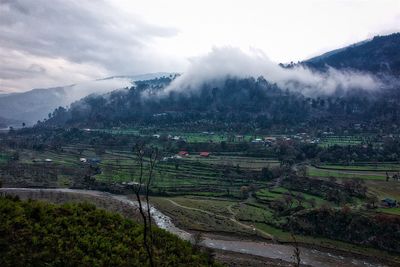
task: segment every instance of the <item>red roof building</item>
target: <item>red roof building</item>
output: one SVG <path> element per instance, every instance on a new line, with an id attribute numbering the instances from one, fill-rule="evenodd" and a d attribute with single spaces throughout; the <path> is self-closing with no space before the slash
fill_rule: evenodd
<path id="1" fill-rule="evenodd" d="M 200 155 L 202 157 L 209 157 L 210 155 L 210 153 L 208 152 L 200 152 L 199 156 Z"/>
<path id="2" fill-rule="evenodd" d="M 189 156 L 189 153 L 186 151 L 180 151 L 178 154 L 178 155 L 183 157 L 188 156 Z"/>

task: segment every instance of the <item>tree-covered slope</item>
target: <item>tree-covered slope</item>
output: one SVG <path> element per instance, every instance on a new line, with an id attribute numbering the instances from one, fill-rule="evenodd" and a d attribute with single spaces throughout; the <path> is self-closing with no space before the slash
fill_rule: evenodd
<path id="1" fill-rule="evenodd" d="M 129 89 L 98 96 L 90 96 L 72 104 L 68 110 L 61 108 L 57 109 L 46 124 L 51 126 L 84 127 L 100 128 L 125 126 L 130 127 L 146 126 L 196 130 L 251 131 L 255 129 L 265 129 L 278 128 L 282 130 L 299 126 L 307 128 L 313 127 L 321 129 L 328 127 L 336 129 L 352 128 L 354 124 L 362 124 L 374 130 L 390 127 L 399 128 L 400 111 L 397 104 L 400 100 L 399 81 L 397 77 L 400 73 L 400 33 L 384 36 L 379 36 L 364 42 L 328 53 L 301 63 L 313 70 L 313 78 L 326 74 L 334 76 L 346 84 L 362 78 L 356 75 L 344 78 L 327 70 L 328 66 L 338 69 L 341 73 L 368 72 L 379 81 L 374 88 L 336 86 L 334 91 L 325 90 L 324 85 L 318 89 L 316 84 L 309 86 L 291 79 L 291 87 L 281 83 L 276 84 L 261 77 L 239 78 L 228 76 L 216 82 L 204 81 L 192 87 L 178 87 L 173 90 L 164 89 L 173 81 L 170 77 L 138 82 Z M 296 66 L 285 66 L 290 69 Z M 310 92 L 304 94 L 306 88 Z"/>
<path id="2" fill-rule="evenodd" d="M 323 69 L 329 66 L 338 69 L 353 69 L 362 71 L 366 71 L 374 73 L 384 73 L 396 75 L 400 75 L 400 32 L 385 36 L 375 36 L 372 40 L 366 41 L 333 51 L 326 53 L 303 62 L 306 66 L 318 69 Z"/>
<path id="3" fill-rule="evenodd" d="M 396 88 L 377 91 L 353 90 L 312 98 L 293 91 L 284 90 L 262 78 L 250 78 L 244 79 L 230 78 L 217 85 L 206 84 L 196 90 L 188 91 L 174 91 L 161 95 L 157 95 L 170 81 L 149 81 L 138 83 L 132 88 L 121 91 L 115 91 L 106 95 L 87 97 L 71 105 L 70 109 L 59 108 L 53 112 L 52 116 L 44 125 L 49 126 L 103 128 L 108 127 L 134 127 L 149 126 L 157 128 L 168 128 L 204 131 L 208 130 L 219 131 L 239 131 L 248 132 L 257 129 L 284 129 L 288 127 L 312 127 L 321 129 L 325 127 L 338 128 L 352 127 L 356 123 L 372 124 L 372 128 L 381 123 L 380 128 L 397 123 L 400 117 L 400 111 L 397 106 L 400 95 Z"/>
<path id="4" fill-rule="evenodd" d="M 36 201 L 23 201 L 7 197 L 0 197 L 0 266 L 4 267 L 11 266 L 109 266 L 148 266 L 147 255 L 143 246 L 142 226 L 120 216 L 116 214 L 112 214 L 88 204 L 71 204 L 57 205 Z M 197 251 L 187 242 L 158 228 L 154 230 L 154 261 L 157 266 L 210 266 L 218 264 L 210 262 L 207 256 Z"/>

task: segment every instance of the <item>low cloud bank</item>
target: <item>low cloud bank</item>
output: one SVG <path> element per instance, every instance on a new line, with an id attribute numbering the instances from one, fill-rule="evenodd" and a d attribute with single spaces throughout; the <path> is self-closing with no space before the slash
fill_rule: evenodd
<path id="1" fill-rule="evenodd" d="M 112 78 L 110 79 L 98 80 L 94 81 L 90 81 L 82 82 L 78 84 L 65 88 L 64 93 L 65 91 L 65 101 L 64 105 L 68 105 L 75 101 L 76 101 L 91 94 L 96 94 L 100 95 L 116 90 L 128 87 L 131 87 L 133 83 L 132 79 L 126 78 Z"/>
<path id="2" fill-rule="evenodd" d="M 189 67 L 181 76 L 176 79 L 165 89 L 164 93 L 175 91 L 193 91 L 199 88 L 204 84 L 217 84 L 229 77 L 245 78 L 252 77 L 256 78 L 262 76 L 270 82 L 275 83 L 282 88 L 303 93 L 304 95 L 313 96 L 330 94 L 334 93 L 338 89 L 347 91 L 353 89 L 373 90 L 381 86 L 380 81 L 375 77 L 369 74 L 352 71 L 343 71 L 330 68 L 324 73 L 314 71 L 302 66 L 297 66 L 293 68 L 283 68 L 273 62 L 260 50 L 252 49 L 248 51 L 243 51 L 237 48 L 229 47 L 224 47 L 220 48 L 213 48 L 211 52 L 204 56 L 192 59 Z"/>

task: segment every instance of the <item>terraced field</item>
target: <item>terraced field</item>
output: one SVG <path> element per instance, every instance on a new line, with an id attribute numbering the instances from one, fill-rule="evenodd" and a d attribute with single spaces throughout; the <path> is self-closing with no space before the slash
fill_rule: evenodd
<path id="1" fill-rule="evenodd" d="M 210 164 L 214 164 L 231 166 L 255 170 L 260 170 L 265 167 L 272 168 L 280 165 L 280 162 L 274 159 L 262 158 L 249 157 L 230 155 L 212 155 L 208 158 L 202 157 L 197 155 L 191 156 L 185 160 L 195 161 L 197 162 Z"/>
<path id="2" fill-rule="evenodd" d="M 320 177 L 325 178 L 334 177 L 340 179 L 354 179 L 356 178 L 366 180 L 385 180 L 386 178 L 386 172 L 382 171 L 373 171 L 375 170 L 367 171 L 348 170 L 344 169 L 320 169 L 310 166 L 308 166 L 307 171 L 307 175 L 311 177 Z M 391 175 L 392 175 L 396 172 L 388 172 L 390 176 Z"/>
<path id="3" fill-rule="evenodd" d="M 191 143 L 206 142 L 219 142 L 228 140 L 228 134 L 224 133 L 213 133 L 191 132 L 164 131 L 156 131 L 157 135 L 163 135 L 175 137 L 179 137 Z M 87 131 L 98 132 L 106 133 L 116 135 L 126 135 L 147 136 L 152 136 L 155 131 L 149 129 L 144 133 L 136 129 L 86 129 Z M 239 142 L 246 141 L 250 141 L 255 137 L 252 135 L 244 135 L 242 140 Z M 233 142 L 238 142 L 234 138 Z"/>
<path id="4" fill-rule="evenodd" d="M 358 136 L 335 136 L 331 135 L 333 136 L 326 136 L 321 138 L 320 141 L 319 145 L 324 147 L 336 145 L 344 146 L 351 145 L 357 145 L 368 139 L 366 137 Z"/>
<path id="5" fill-rule="evenodd" d="M 0 164 L 2 164 L 6 163 L 8 159 L 8 155 L 3 153 L 0 153 Z"/>
<path id="6" fill-rule="evenodd" d="M 302 205 L 306 208 L 310 208 L 312 207 L 311 202 L 315 202 L 315 207 L 320 207 L 327 204 L 332 205 L 332 203 L 327 201 L 322 198 L 318 196 L 313 195 L 286 189 L 287 188 L 281 187 L 276 187 L 278 188 L 268 189 L 262 189 L 258 191 L 257 190 L 256 196 L 261 200 L 268 201 L 280 200 L 284 201 L 284 195 L 289 193 L 294 196 L 301 194 L 301 195 L 304 199 Z M 293 202 L 293 207 L 296 207 L 298 205 L 294 199 Z"/>
<path id="7" fill-rule="evenodd" d="M 154 174 L 154 182 L 151 188 L 157 192 L 169 192 L 175 194 L 189 193 L 193 194 L 217 196 L 225 195 L 240 196 L 240 187 L 244 185 L 254 184 L 258 186 L 265 186 L 265 182 L 259 180 L 259 174 L 262 168 L 275 166 L 279 164 L 276 160 L 255 158 L 240 156 L 212 156 L 208 158 L 201 157 L 196 155 L 181 159 L 169 159 L 165 161 L 160 161 L 156 167 Z M 48 151 L 39 151 L 25 150 L 20 152 L 20 158 L 19 162 L 25 164 L 37 164 L 46 159 L 51 159 L 52 163 L 45 163 L 51 166 L 58 166 L 82 168 L 86 165 L 80 162 L 80 158 L 98 158 L 102 160 L 98 165 L 102 173 L 96 175 L 95 178 L 100 181 L 113 182 L 127 182 L 139 180 L 139 165 L 133 153 L 125 150 L 110 149 L 105 151 L 100 155 L 96 155 L 95 151 L 92 147 L 88 146 L 78 152 L 73 146 L 68 146 L 63 148 L 60 152 Z M 62 173 L 60 173 L 60 185 L 68 184 L 67 180 L 72 177 L 62 177 Z"/>
<path id="8" fill-rule="evenodd" d="M 323 169 L 341 170 L 360 171 L 389 171 L 396 172 L 400 171 L 400 164 L 392 163 L 371 163 L 367 162 L 365 163 L 357 163 L 357 165 L 351 165 L 329 164 L 324 164 L 318 165 L 318 168 Z"/>

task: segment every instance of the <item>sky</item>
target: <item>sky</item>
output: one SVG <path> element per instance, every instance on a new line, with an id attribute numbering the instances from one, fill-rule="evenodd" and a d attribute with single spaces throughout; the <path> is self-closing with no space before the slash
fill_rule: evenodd
<path id="1" fill-rule="evenodd" d="M 0 0 L 0 93 L 19 92 L 37 88 L 44 88 L 72 84 L 117 75 L 133 75 L 154 72 L 185 72 L 197 58 L 208 55 L 212 51 L 224 49 L 254 50 L 261 51 L 271 61 L 275 63 L 304 60 L 330 50 L 370 38 L 376 35 L 383 35 L 400 31 L 400 0 L 211 0 L 194 1 L 190 0 L 148 0 L 144 1 L 128 0 Z M 229 64 L 229 59 L 222 64 Z"/>

